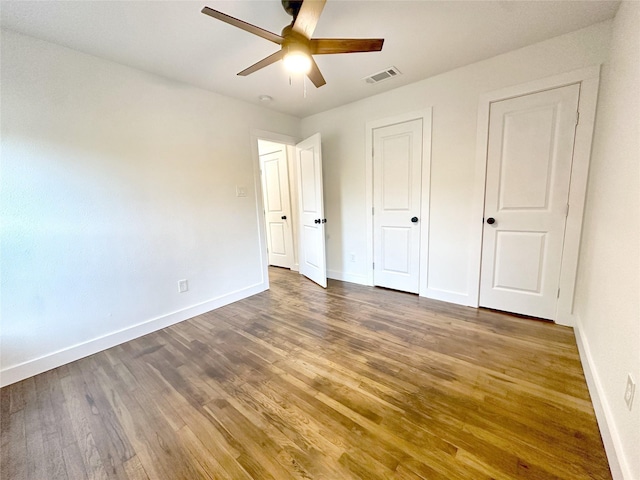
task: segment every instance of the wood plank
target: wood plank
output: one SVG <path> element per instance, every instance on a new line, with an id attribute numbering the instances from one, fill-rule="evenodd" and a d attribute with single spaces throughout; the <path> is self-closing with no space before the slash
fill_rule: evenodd
<path id="1" fill-rule="evenodd" d="M 56 419 L 56 413 L 52 403 L 49 386 L 49 380 L 58 372 L 52 371 L 34 377 L 37 399 L 35 406 L 39 414 L 39 427 L 43 436 L 43 449 L 44 461 L 40 462 L 43 468 L 51 478 L 60 479 L 67 479 L 68 477 L 64 459 L 63 445 L 60 430 L 60 426 Z"/>
<path id="2" fill-rule="evenodd" d="M 83 413 L 83 402 L 82 393 L 76 386 L 71 374 L 60 380 L 66 403 L 67 403 L 71 421 L 71 427 L 74 433 L 75 441 L 80 453 L 83 467 L 89 480 L 106 480 L 108 476 L 103 464 L 92 433 L 90 425 L 86 417 Z"/>
<path id="3" fill-rule="evenodd" d="M 28 459 L 35 459 L 27 463 L 27 477 L 31 479 L 40 478 L 45 478 L 50 474 L 46 469 L 46 461 L 43 435 L 44 431 L 42 428 L 39 407 L 37 400 L 36 385 L 33 377 L 24 381 L 25 415 L 24 421 L 25 425 L 26 449 Z"/>
<path id="4" fill-rule="evenodd" d="M 25 434 L 25 424 L 24 420 L 25 412 L 23 408 L 10 414 L 7 424 L 8 428 L 2 431 L 2 435 L 6 437 L 6 455 L 1 468 L 2 478 L 10 478 L 13 480 L 29 480 L 27 470 L 32 468 L 29 466 L 30 460 L 27 453 L 27 446 Z"/>

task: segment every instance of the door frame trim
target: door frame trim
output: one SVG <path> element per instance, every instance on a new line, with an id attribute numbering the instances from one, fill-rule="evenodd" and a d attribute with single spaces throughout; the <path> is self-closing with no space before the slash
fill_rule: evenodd
<path id="1" fill-rule="evenodd" d="M 374 233 L 374 225 L 372 212 L 373 206 L 373 131 L 378 128 L 389 126 L 418 119 L 422 120 L 422 132 L 423 136 L 422 147 L 421 190 L 421 210 L 419 270 L 419 296 L 426 296 L 427 286 L 429 234 L 430 194 L 432 124 L 432 106 L 422 109 L 366 122 L 365 129 L 365 211 L 367 238 L 366 252 L 367 256 L 367 285 L 373 285 L 374 279 L 373 263 L 374 259 L 373 243 Z"/>
<path id="2" fill-rule="evenodd" d="M 268 273 L 269 261 L 267 250 L 266 228 L 264 214 L 264 206 L 262 186 L 260 170 L 260 158 L 258 148 L 258 140 L 262 140 L 295 146 L 298 142 L 297 138 L 288 135 L 261 130 L 253 129 L 250 132 L 251 155 L 253 160 L 254 180 L 254 187 L 256 207 L 256 216 L 258 227 L 260 261 L 262 266 L 261 273 L 262 276 L 261 281 L 265 288 L 269 290 L 269 277 Z M 298 255 L 294 252 L 294 266 L 297 268 L 295 261 Z M 292 197 L 291 201 L 293 210 L 293 199 Z M 297 243 L 294 243 L 294 250 L 295 250 Z M 290 198 L 292 193 L 290 188 Z M 294 235 L 294 242 L 296 240 Z"/>
<path id="3" fill-rule="evenodd" d="M 554 321 L 560 325 L 575 326 L 575 319 L 573 313 L 575 287 L 577 274 L 582 226 L 592 142 L 596 111 L 600 73 L 600 65 L 588 67 L 483 94 L 479 99 L 477 130 L 475 175 L 470 238 L 471 242 L 468 277 L 470 281 L 469 294 L 470 306 L 479 307 L 482 243 L 485 192 L 490 108 L 491 103 L 555 88 L 576 84 L 580 84 L 580 94 L 578 103 L 579 119 L 575 135 L 569 192 L 569 210 L 566 221 L 559 286 L 560 290 Z"/>

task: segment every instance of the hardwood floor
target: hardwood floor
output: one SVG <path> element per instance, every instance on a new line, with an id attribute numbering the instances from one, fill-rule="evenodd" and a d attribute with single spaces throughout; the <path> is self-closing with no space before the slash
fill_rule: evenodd
<path id="1" fill-rule="evenodd" d="M 1 389 L 1 475 L 2 480 L 77 479 L 430 479 L 611 479 L 571 328 L 448 304 L 397 292 L 332 281 L 326 291 L 297 274 L 279 269 L 270 269 L 272 290 Z"/>

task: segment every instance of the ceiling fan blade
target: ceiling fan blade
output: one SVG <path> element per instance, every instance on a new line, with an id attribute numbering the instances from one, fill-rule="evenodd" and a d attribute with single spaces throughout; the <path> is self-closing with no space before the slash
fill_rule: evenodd
<path id="1" fill-rule="evenodd" d="M 318 88 L 326 84 L 326 82 L 317 64 L 313 58 L 311 58 L 311 69 L 307 75 L 314 85 Z"/>
<path id="2" fill-rule="evenodd" d="M 292 28 L 294 32 L 304 35 L 308 39 L 310 39 L 315 29 L 326 2 L 326 0 L 304 0 Z"/>
<path id="3" fill-rule="evenodd" d="M 231 25 L 261 37 L 277 44 L 282 44 L 283 37 L 241 20 L 205 6 L 201 12 L 207 15 Z"/>
<path id="4" fill-rule="evenodd" d="M 280 60 L 284 55 L 284 53 L 281 49 L 273 54 L 259 61 L 253 65 L 238 73 L 237 76 L 246 76 L 255 72 L 259 70 Z"/>
<path id="5" fill-rule="evenodd" d="M 368 52 L 381 51 L 385 39 L 312 39 L 310 42 L 310 49 L 312 54 L 336 54 L 345 53 Z"/>

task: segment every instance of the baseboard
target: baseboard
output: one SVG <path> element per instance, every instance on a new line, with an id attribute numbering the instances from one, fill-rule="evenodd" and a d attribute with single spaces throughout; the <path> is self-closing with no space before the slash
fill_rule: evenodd
<path id="1" fill-rule="evenodd" d="M 561 311 L 558 311 L 555 319 L 555 323 L 559 325 L 575 328 L 576 324 L 576 319 L 574 314 Z"/>
<path id="2" fill-rule="evenodd" d="M 594 364 L 587 339 L 582 333 L 580 317 L 574 314 L 575 325 L 574 331 L 582 365 L 601 435 L 604 445 L 612 475 L 614 480 L 632 480 L 630 469 L 625 459 L 620 438 L 617 432 L 611 411 L 603 391 L 602 384 Z"/>
<path id="3" fill-rule="evenodd" d="M 423 296 L 431 299 L 443 301 L 460 305 L 466 306 L 470 306 L 469 299 L 469 295 L 462 293 L 436 289 L 431 288 L 427 288 L 425 293 L 421 292 L 421 296 Z"/>
<path id="4" fill-rule="evenodd" d="M 158 317 L 140 323 L 79 344 L 74 345 L 26 362 L 0 370 L 0 388 L 46 371 L 80 359 L 161 329 L 259 293 L 267 289 L 266 283 L 262 282 L 209 300 L 190 307 Z"/>
<path id="5" fill-rule="evenodd" d="M 369 285 L 367 276 L 366 275 L 350 273 L 334 270 L 327 270 L 327 277 L 331 279 L 337 280 L 364 285 Z"/>

